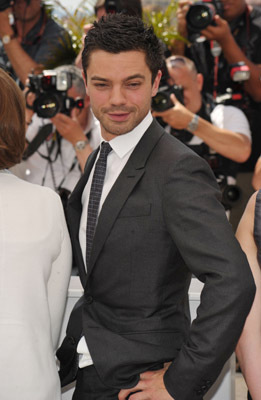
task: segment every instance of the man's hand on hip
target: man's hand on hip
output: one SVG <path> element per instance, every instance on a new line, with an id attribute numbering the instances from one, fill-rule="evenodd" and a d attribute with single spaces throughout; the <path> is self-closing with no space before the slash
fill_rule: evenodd
<path id="1" fill-rule="evenodd" d="M 132 388 L 128 389 L 123 389 L 120 391 L 118 396 L 119 400 L 124 400 L 128 397 L 129 400 L 174 400 L 170 395 L 166 389 L 164 384 L 163 377 L 167 369 L 167 367 L 164 368 L 159 370 L 145 372 L 140 375 L 140 380 L 136 386 Z"/>

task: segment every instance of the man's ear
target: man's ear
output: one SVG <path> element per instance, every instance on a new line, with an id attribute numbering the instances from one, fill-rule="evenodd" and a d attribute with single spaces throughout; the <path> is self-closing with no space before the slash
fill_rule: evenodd
<path id="1" fill-rule="evenodd" d="M 87 93 L 84 98 L 84 108 L 89 108 L 90 104 L 90 98 Z"/>
<path id="2" fill-rule="evenodd" d="M 162 75 L 162 71 L 160 70 L 158 70 L 157 74 L 152 86 L 152 97 L 156 95 L 158 90 L 159 85 Z"/>
<path id="3" fill-rule="evenodd" d="M 198 73 L 197 76 L 197 83 L 199 91 L 201 92 L 203 87 L 204 79 L 202 74 L 200 73 Z"/>

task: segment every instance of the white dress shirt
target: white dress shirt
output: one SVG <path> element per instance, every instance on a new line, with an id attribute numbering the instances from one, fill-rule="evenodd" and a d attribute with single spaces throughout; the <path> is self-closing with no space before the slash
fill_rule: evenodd
<path id="1" fill-rule="evenodd" d="M 112 150 L 109 154 L 107 160 L 107 165 L 103 188 L 98 213 L 100 213 L 103 204 L 114 183 L 123 169 L 134 149 L 140 140 L 141 138 L 152 122 L 152 114 L 149 112 L 142 122 L 130 132 L 116 137 L 109 142 L 111 146 Z M 89 197 L 92 179 L 96 163 L 100 155 L 98 154 L 94 165 L 90 174 L 89 178 L 82 195 L 82 212 L 79 231 L 79 240 L 86 268 L 87 270 L 86 261 L 86 237 L 87 215 Z M 77 351 L 80 355 L 79 363 L 79 367 L 82 368 L 92 364 L 93 362 L 87 346 L 84 335 L 79 342 L 77 347 Z"/>

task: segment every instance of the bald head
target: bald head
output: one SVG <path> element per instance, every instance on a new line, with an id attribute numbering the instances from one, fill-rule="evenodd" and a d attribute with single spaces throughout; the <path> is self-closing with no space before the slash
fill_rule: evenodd
<path id="1" fill-rule="evenodd" d="M 196 113 L 200 110 L 202 102 L 201 92 L 203 83 L 203 79 L 202 75 L 197 72 L 195 65 L 193 61 L 185 57 L 181 56 L 171 56 L 166 60 L 166 64 L 168 69 L 170 80 L 169 84 L 174 84 L 183 86 L 184 104 L 191 112 Z"/>

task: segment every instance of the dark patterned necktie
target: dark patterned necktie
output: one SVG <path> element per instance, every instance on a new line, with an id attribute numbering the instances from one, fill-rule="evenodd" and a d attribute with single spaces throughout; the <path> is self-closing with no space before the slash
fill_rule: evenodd
<path id="1" fill-rule="evenodd" d="M 87 220 L 87 224 L 86 241 L 87 239 L 86 248 L 86 262 L 88 267 L 92 247 L 93 239 L 96 227 L 97 220 L 99 207 L 103 186 L 106 171 L 107 161 L 107 157 L 112 149 L 108 142 L 102 142 L 101 147 L 100 154 L 95 166 L 90 192 L 89 198 Z"/>

